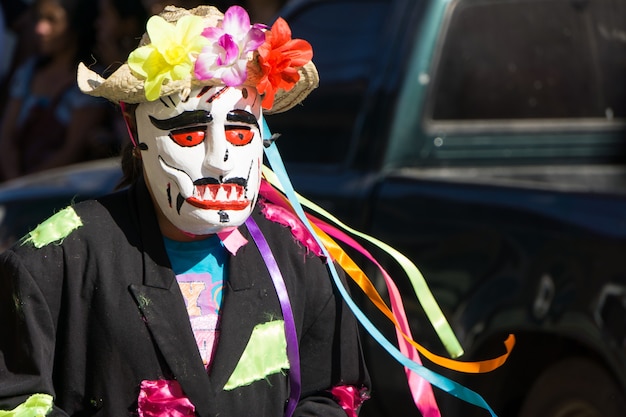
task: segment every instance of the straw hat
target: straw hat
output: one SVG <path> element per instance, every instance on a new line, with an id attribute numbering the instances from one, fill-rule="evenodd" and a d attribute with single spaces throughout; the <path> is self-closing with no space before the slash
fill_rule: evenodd
<path id="1" fill-rule="evenodd" d="M 78 86 L 84 93 L 94 96 L 105 98 L 113 102 L 140 103 L 149 101 L 144 86 L 146 78 L 132 70 L 127 61 L 106 79 L 86 67 L 83 63 L 79 64 L 77 75 Z M 264 113 L 269 114 L 284 112 L 302 101 L 311 91 L 317 87 L 319 79 L 316 68 L 312 61 L 308 62 L 297 69 L 299 80 L 287 91 L 281 88 L 276 90 L 271 108 L 264 108 Z M 215 27 L 223 21 L 224 15 L 216 8 L 212 6 L 201 6 L 188 10 L 168 5 L 160 15 L 165 21 L 175 24 L 182 16 L 191 15 L 202 17 L 205 27 Z M 188 77 L 179 80 L 165 79 L 160 87 L 160 92 L 157 98 L 167 96 L 175 93 L 186 94 L 194 87 L 202 86 L 225 85 L 220 78 L 198 80 L 191 71 Z M 258 52 L 249 52 L 247 65 L 248 75 L 242 85 L 256 87 L 262 74 L 258 60 Z M 150 45 L 150 37 L 146 32 L 139 43 L 138 48 L 143 46 Z"/>

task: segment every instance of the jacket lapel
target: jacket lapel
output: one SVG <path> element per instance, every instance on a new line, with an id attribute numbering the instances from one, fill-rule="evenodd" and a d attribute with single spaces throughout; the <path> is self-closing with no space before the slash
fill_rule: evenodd
<path id="1" fill-rule="evenodd" d="M 240 226 L 240 230 L 249 243 L 238 250 L 236 257 L 231 255 L 220 320 L 220 333 L 209 374 L 205 371 L 190 324 L 183 297 L 170 266 L 149 194 L 144 182 L 140 181 L 136 188 L 137 223 L 140 229 L 144 256 L 143 265 L 143 285 L 131 285 L 130 289 L 152 335 L 166 362 L 188 397 L 195 406 L 198 416 L 214 415 L 215 394 L 223 389 L 236 367 L 245 349 L 255 326 L 282 317 L 276 294 L 264 261 L 245 226 Z"/>
<path id="2" fill-rule="evenodd" d="M 164 359 L 185 393 L 194 405 L 199 416 L 207 416 L 213 414 L 213 390 L 196 345 L 195 337 L 192 330 L 182 294 L 170 266 L 148 192 L 144 183 L 137 185 L 137 216 L 136 220 L 139 225 L 143 249 L 143 285 L 131 285 L 129 288 Z"/>
<path id="3" fill-rule="evenodd" d="M 215 390 L 222 390 L 235 369 L 246 347 L 255 326 L 275 319 L 280 318 L 280 311 L 276 311 L 277 304 L 276 297 L 266 266 L 254 242 L 249 235 L 245 226 L 241 226 L 240 230 L 249 243 L 239 249 L 236 256 L 231 256 L 228 282 L 225 287 L 224 302 L 221 313 L 221 330 L 210 373 L 211 381 Z M 279 317 L 271 317 L 272 313 Z"/>
<path id="4" fill-rule="evenodd" d="M 195 406 L 198 415 L 205 416 L 210 414 L 212 394 L 211 384 L 202 363 L 189 322 L 182 298 L 175 284 L 171 290 L 143 285 L 131 285 L 130 289 L 145 319 L 146 324 L 167 364 L 187 396 Z M 179 308 L 182 303 L 183 308 Z"/>

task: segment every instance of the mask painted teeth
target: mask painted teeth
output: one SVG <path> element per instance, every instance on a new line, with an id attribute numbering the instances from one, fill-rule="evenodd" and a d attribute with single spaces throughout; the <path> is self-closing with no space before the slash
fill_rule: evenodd
<path id="1" fill-rule="evenodd" d="M 243 187 L 233 184 L 213 184 L 209 185 L 196 185 L 195 188 L 194 197 L 203 200 L 212 200 L 221 201 L 238 200 L 242 198 L 244 191 Z"/>
<path id="2" fill-rule="evenodd" d="M 209 184 L 207 185 L 196 185 L 194 189 L 194 195 L 186 200 L 192 205 L 199 208 L 217 210 L 241 210 L 246 208 L 251 203 L 245 196 L 245 187 L 235 184 Z"/>

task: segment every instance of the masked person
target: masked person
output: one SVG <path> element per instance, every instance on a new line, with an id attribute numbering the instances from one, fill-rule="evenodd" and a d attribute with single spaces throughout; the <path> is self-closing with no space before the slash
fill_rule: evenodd
<path id="1" fill-rule="evenodd" d="M 330 279 L 325 261 L 296 240 L 290 229 L 267 218 L 261 189 L 263 154 L 263 113 L 283 112 L 300 102 L 318 83 L 308 43 L 291 39 L 288 25 L 281 19 L 271 27 L 251 25 L 245 11 L 236 5 L 223 14 L 211 6 L 203 6 L 190 10 L 169 7 L 149 20 L 146 35 L 124 64 L 106 80 L 81 65 L 77 79 L 83 92 L 122 103 L 134 143 L 132 155 L 138 175 L 129 179 L 131 186 L 106 197 L 77 204 L 58 212 L 0 257 L 0 410 L 13 410 L 21 415 L 84 416 L 332 416 L 354 415 L 369 389 L 368 375 L 362 358 L 356 322 Z"/>

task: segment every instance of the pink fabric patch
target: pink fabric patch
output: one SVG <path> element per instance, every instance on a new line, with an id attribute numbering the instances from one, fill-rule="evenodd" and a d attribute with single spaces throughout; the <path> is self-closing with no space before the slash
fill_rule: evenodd
<path id="1" fill-rule="evenodd" d="M 228 231 L 217 233 L 218 237 L 220 238 L 224 245 L 227 250 L 234 256 L 241 247 L 248 243 L 248 242 L 239 231 L 238 229 L 234 229 Z"/>
<path id="2" fill-rule="evenodd" d="M 333 387 L 330 391 L 344 411 L 345 411 L 348 417 L 357 417 L 357 413 L 363 402 L 370 398 L 366 388 L 358 389 L 353 386 L 344 385 Z"/>
<path id="3" fill-rule="evenodd" d="M 138 411 L 139 417 L 191 417 L 195 416 L 195 407 L 184 394 L 178 382 L 174 380 L 144 380 L 141 384 L 141 388 L 138 399 Z"/>
<path id="4" fill-rule="evenodd" d="M 261 182 L 259 193 L 266 201 L 261 201 L 263 214 L 269 220 L 290 228 L 293 236 L 309 250 L 319 256 L 323 256 L 323 252 L 306 227 L 302 223 L 291 207 L 290 203 L 269 183 L 264 178 Z"/>
<path id="5" fill-rule="evenodd" d="M 267 202 L 263 202 L 263 207 L 262 212 L 267 219 L 287 227 L 290 228 L 292 235 L 309 250 L 319 256 L 323 256 L 323 253 L 317 243 L 308 230 L 292 212 L 280 206 Z"/>

